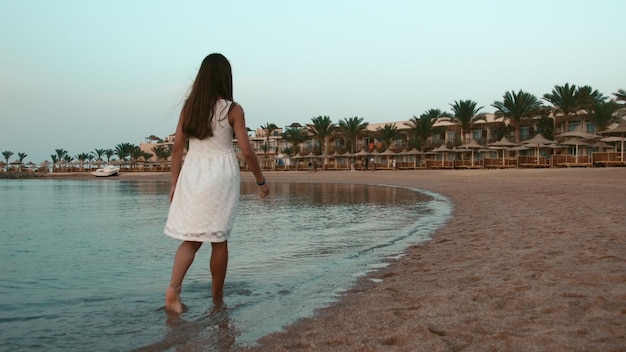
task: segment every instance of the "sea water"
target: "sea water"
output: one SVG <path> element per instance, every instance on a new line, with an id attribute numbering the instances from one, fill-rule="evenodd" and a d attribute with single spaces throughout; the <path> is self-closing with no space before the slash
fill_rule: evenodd
<path id="1" fill-rule="evenodd" d="M 315 309 L 329 305 L 358 278 L 384 265 L 389 258 L 398 257 L 409 246 L 425 240 L 449 218 L 451 207 L 447 199 L 436 194 L 396 187 L 295 183 L 272 184 L 271 197 L 259 199 L 256 185 L 243 182 L 240 207 L 229 244 L 230 258 L 223 302 L 212 302 L 209 266 L 210 244 L 201 248 L 184 282 L 182 296 L 187 309 L 181 316 L 168 315 L 163 308 L 165 289 L 169 281 L 174 253 L 180 242 L 163 235 L 163 229 L 168 209 L 169 182 L 124 180 L 108 178 L 91 180 L 0 180 L 0 351 L 108 351 L 225 350 L 253 344 L 259 338 L 301 318 L 314 315 Z"/>

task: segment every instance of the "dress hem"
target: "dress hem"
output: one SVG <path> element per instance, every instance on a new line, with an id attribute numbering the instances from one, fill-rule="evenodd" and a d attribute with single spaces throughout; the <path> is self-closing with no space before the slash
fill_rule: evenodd
<path id="1" fill-rule="evenodd" d="M 205 239 L 197 237 L 189 237 L 180 235 L 176 235 L 165 232 L 164 233 L 165 235 L 171 238 L 184 241 L 198 242 L 209 243 L 220 243 L 228 241 L 228 237 L 224 238 L 223 240 L 211 239 Z"/>

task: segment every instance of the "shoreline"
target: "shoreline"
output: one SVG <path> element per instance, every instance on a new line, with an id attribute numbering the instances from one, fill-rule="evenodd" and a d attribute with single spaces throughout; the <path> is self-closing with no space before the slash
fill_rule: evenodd
<path id="1" fill-rule="evenodd" d="M 617 195 L 626 194 L 626 167 L 593 169 L 433 170 L 418 171 L 336 172 L 301 173 L 297 176 L 279 172 L 268 174 L 268 182 L 316 182 L 378 184 L 407 186 L 439 193 L 451 199 L 454 207 L 452 217 L 446 225 L 435 232 L 430 241 L 408 248 L 403 258 L 390 261 L 390 265 L 361 279 L 334 304 L 277 332 L 259 339 L 260 345 L 241 349 L 250 351 L 325 350 L 341 351 L 416 350 L 430 351 L 485 350 L 512 351 L 572 351 L 593 350 L 614 351 L 626 349 L 626 240 L 623 233 L 626 225 L 624 204 Z"/>
<path id="2" fill-rule="evenodd" d="M 516 351 L 520 350 L 561 351 L 601 350 L 614 351 L 626 349 L 626 217 L 623 197 L 626 193 L 626 168 L 586 168 L 580 169 L 433 170 L 356 172 L 343 171 L 299 172 L 265 172 L 269 183 L 292 182 L 339 183 L 404 186 L 431 191 L 448 197 L 453 205 L 452 218 L 426 242 L 407 249 L 402 259 L 390 260 L 390 265 L 361 278 L 331 306 L 317 310 L 313 317 L 303 319 L 259 340 L 259 345 L 239 348 L 248 351 L 329 350 L 338 351 L 417 350 L 432 351 L 481 350 Z M 158 180 L 169 181 L 169 173 L 142 175 L 138 173 L 124 173 L 112 179 Z M 250 173 L 242 172 L 242 181 L 253 181 Z"/>

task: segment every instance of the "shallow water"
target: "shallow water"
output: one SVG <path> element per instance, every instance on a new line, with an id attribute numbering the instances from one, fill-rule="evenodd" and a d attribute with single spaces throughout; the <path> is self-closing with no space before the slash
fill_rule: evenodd
<path id="1" fill-rule="evenodd" d="M 230 259 L 224 302 L 212 303 L 208 265 L 211 246 L 201 248 L 185 280 L 182 299 L 189 309 L 178 317 L 168 316 L 162 308 L 164 290 L 168 282 L 174 253 L 179 242 L 162 234 L 168 207 L 169 182 L 106 179 L 102 180 L 0 180 L 0 273 L 0 349 L 15 351 L 84 351 L 172 350 L 183 346 L 189 350 L 227 350 L 234 346 L 253 344 L 255 340 L 300 318 L 312 315 L 315 309 L 329 304 L 359 277 L 384 265 L 386 258 L 399 256 L 409 246 L 424 240 L 447 220 L 451 209 L 448 200 L 435 194 L 393 187 L 328 184 L 272 184 L 272 197 L 260 200 L 254 184 L 243 183 L 239 213 L 229 245 Z"/>

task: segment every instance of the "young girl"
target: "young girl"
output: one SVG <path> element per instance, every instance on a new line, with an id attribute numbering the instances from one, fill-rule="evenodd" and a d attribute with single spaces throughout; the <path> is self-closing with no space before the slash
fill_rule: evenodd
<path id="1" fill-rule="evenodd" d="M 211 54 L 204 59 L 181 112 L 176 132 L 172 154 L 172 184 L 170 194 L 170 208 L 164 232 L 171 237 L 183 240 L 175 255 L 170 284 L 166 290 L 165 309 L 177 313 L 184 311 L 180 296 L 184 276 L 194 260 L 195 254 L 204 242 L 210 242 L 212 247 L 210 262 L 213 296 L 216 300 L 222 296 L 228 261 L 228 251 L 227 242 L 233 226 L 240 194 L 240 181 L 239 164 L 234 152 L 232 140 L 233 132 L 238 141 L 241 151 L 261 190 L 260 197 L 265 197 L 269 190 L 255 153 L 248 138 L 242 107 L 233 101 L 231 65 L 222 54 Z M 183 166 L 182 160 L 184 145 L 189 139 L 189 149 Z"/>

